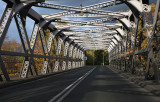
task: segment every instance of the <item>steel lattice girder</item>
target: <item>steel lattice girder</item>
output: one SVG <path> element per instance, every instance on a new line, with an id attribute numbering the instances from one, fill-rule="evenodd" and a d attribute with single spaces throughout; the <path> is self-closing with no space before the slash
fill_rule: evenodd
<path id="1" fill-rule="evenodd" d="M 19 33 L 21 37 L 21 40 L 25 53 L 21 53 L 4 51 L 0 50 L 1 55 L 24 56 L 25 58 L 21 74 L 21 77 L 27 77 L 27 71 L 32 63 L 34 67 L 34 57 L 44 58 L 43 64 L 42 73 L 46 74 L 47 70 L 50 60 L 47 61 L 46 58 L 55 58 L 55 71 L 59 70 L 60 63 L 60 59 L 63 59 L 63 71 L 68 63 L 68 69 L 72 67 L 77 67 L 77 61 L 81 61 L 82 66 L 84 63 L 84 50 L 105 50 L 105 49 L 109 51 L 109 57 L 110 61 L 117 63 L 119 59 L 129 57 L 132 59 L 132 69 L 134 72 L 134 63 L 136 54 L 144 53 L 148 53 L 147 66 L 147 72 L 149 69 L 150 61 L 152 61 L 154 68 L 154 72 L 158 81 L 157 66 L 157 58 L 153 58 L 153 47 L 152 49 L 153 40 L 158 31 L 156 29 L 156 25 L 158 20 L 159 6 L 160 1 L 157 0 L 155 13 L 155 17 L 153 18 L 151 13 L 151 7 L 143 0 L 113 0 L 97 4 L 84 7 L 72 7 L 70 6 L 47 3 L 43 0 L 35 0 L 31 1 L 23 0 L 19 0 L 19 3 L 15 0 L 2 0 L 7 3 L 7 5 L 5 10 L 0 21 L 0 47 L 1 47 L 12 19 L 13 17 L 15 18 Z M 135 49 L 136 45 L 138 26 L 138 21 L 143 19 L 143 24 L 145 28 L 147 40 L 148 40 L 148 47 L 137 51 Z M 63 10 L 65 11 L 56 14 L 40 15 L 30 7 L 35 6 L 44 8 L 53 9 Z M 113 12 L 101 10 L 100 9 L 111 6 L 115 6 L 124 3 L 131 9 L 127 12 Z M 26 35 L 25 20 L 27 16 L 34 20 L 35 23 L 32 35 L 30 41 Z M 33 54 L 36 39 L 39 32 L 41 36 L 42 45 L 44 51 L 44 55 L 39 55 Z M 66 20 L 63 18 L 72 18 L 75 17 L 75 18 L 82 17 L 102 17 L 97 19 L 88 21 L 82 21 Z M 57 39 L 56 56 L 50 56 L 51 46 L 54 39 Z M 9 80 L 2 58 L 0 57 L 1 67 L 6 79 Z M 50 31 L 49 40 L 46 42 L 44 30 L 49 29 Z M 67 23 L 60 26 L 51 24 L 53 22 Z M 63 58 L 61 58 L 60 54 L 64 46 Z M 109 21 L 117 21 L 121 23 L 106 23 Z M 28 49 L 31 53 L 27 54 Z M 25 15 L 22 11 L 26 11 Z M 131 50 L 131 44 L 133 48 Z M 127 51 L 130 54 L 126 54 Z M 124 54 L 124 56 L 120 55 Z"/>
<path id="2" fill-rule="evenodd" d="M 108 2 L 100 3 L 100 4 L 92 5 L 87 7 L 78 8 L 78 7 L 68 7 L 68 6 L 64 6 L 64 5 L 48 4 L 43 2 L 40 3 L 37 2 L 37 4 L 32 4 L 32 5 L 35 5 L 39 7 L 52 8 L 53 9 L 69 10 L 72 11 L 74 14 L 75 12 L 73 12 L 73 11 L 76 11 L 77 12 L 77 11 L 81 11 L 81 12 L 87 12 L 87 13 L 89 12 L 89 13 L 93 13 L 93 12 L 89 12 L 90 10 L 96 11 L 94 13 L 100 14 L 99 13 L 107 13 L 109 18 L 116 18 L 116 19 L 119 19 L 125 27 L 126 26 L 128 29 L 131 29 L 131 25 L 133 25 L 132 23 L 130 23 L 130 21 L 125 18 L 118 18 L 120 14 L 122 16 L 125 17 L 126 15 L 124 16 L 123 13 L 114 13 L 115 12 L 97 11 L 97 9 L 99 9 L 99 8 L 103 8 L 103 7 L 112 6 L 113 4 L 116 5 L 116 4 L 121 4 L 122 2 L 119 1 L 119 2 L 115 0 L 112 1 L 107 1 Z M 102 22 L 106 22 L 106 21 L 110 20 L 107 18 L 108 19 L 92 20 L 92 21 L 88 21 L 88 22 L 80 22 L 80 24 L 83 24 L 84 25 L 84 23 L 87 23 L 85 25 L 91 24 L 91 25 L 94 25 L 94 26 L 102 26 L 102 27 L 106 27 L 110 29 L 116 29 L 117 27 L 115 27 L 115 25 L 111 25 L 110 27 Z M 146 9 L 143 9 L 143 7 L 147 8 L 146 6 L 139 6 L 140 5 L 140 2 L 137 1 L 125 1 L 126 2 L 126 4 L 131 4 L 133 7 L 135 4 L 139 5 L 137 7 L 135 7 L 139 12 L 142 12 L 143 10 L 145 10 L 145 12 L 147 12 Z M 69 28 L 74 26 L 69 25 L 69 26 L 64 27 L 64 29 Z M 32 13 L 35 11 L 31 10 L 29 11 L 29 14 L 31 11 Z M 121 33 L 120 32 L 119 33 L 122 38 L 122 32 Z M 86 33 L 93 33 L 93 32 L 86 32 Z M 90 15 L 94 17 L 95 15 Z M 99 23 L 95 25 L 94 23 Z M 120 25 L 119 27 L 123 27 Z M 102 33 L 102 32 L 98 32 L 98 33 Z M 112 16 L 109 16 L 109 15 L 112 15 Z M 78 26 L 75 26 L 75 27 L 78 27 Z M 120 30 L 117 30 L 117 31 L 120 31 Z M 117 14 L 119 14 L 118 16 Z M 114 17 L 111 17 L 114 16 Z M 72 24 L 72 21 L 71 21 Z M 45 24 L 42 24 L 45 25 Z M 62 28 L 63 28 L 63 25 Z M 134 3 L 136 3 L 134 4 Z M 130 16 L 128 15 L 128 16 Z M 23 1 L 24 2 L 24 1 Z M 69 14 L 70 14 L 70 13 Z M 129 13 L 128 14 L 129 14 Z M 117 16 L 117 17 L 116 17 Z M 51 20 L 52 21 L 52 20 Z M 42 26 L 42 25 L 41 25 Z M 105 25 L 106 25 L 106 26 Z M 124 35 L 124 34 L 123 35 Z"/>

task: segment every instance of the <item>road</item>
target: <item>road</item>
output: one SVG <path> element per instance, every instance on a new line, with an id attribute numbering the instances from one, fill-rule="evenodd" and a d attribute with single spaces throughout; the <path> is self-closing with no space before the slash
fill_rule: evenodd
<path id="1" fill-rule="evenodd" d="M 160 102 L 160 97 L 155 96 L 150 93 L 146 90 L 135 85 L 127 80 L 124 79 L 116 73 L 115 73 L 106 67 L 100 66 L 87 66 L 83 68 L 82 68 L 55 75 L 50 76 L 45 78 L 30 82 L 2 89 L 0 89 L 0 102 Z"/>

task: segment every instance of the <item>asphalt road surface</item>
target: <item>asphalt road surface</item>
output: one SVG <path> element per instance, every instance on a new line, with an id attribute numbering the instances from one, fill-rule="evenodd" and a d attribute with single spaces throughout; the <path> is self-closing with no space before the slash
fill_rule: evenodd
<path id="1" fill-rule="evenodd" d="M 82 68 L 81 68 L 67 72 L 54 75 L 41 79 L 34 81 L 14 86 L 2 89 L 0 89 L 0 102 L 160 102 L 160 97 L 155 96 L 144 89 L 134 85 L 134 84 L 129 82 L 129 81 L 124 79 L 106 67 L 100 66 L 87 66 Z"/>

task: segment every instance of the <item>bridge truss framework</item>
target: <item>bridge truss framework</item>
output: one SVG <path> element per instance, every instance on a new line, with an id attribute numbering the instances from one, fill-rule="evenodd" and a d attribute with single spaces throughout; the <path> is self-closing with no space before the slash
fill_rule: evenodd
<path id="1" fill-rule="evenodd" d="M 29 70 L 33 74 L 38 75 L 38 74 L 34 58 L 43 58 L 43 65 L 41 69 L 41 74 L 46 74 L 51 72 L 55 72 L 62 71 L 84 66 L 85 64 L 85 50 L 108 50 L 109 54 L 109 58 L 110 66 L 116 68 L 136 74 L 140 72 L 148 79 L 154 79 L 159 83 L 160 72 L 159 74 L 160 62 L 160 5 L 160 0 L 157 0 L 154 16 L 154 18 L 152 14 L 152 10 L 149 4 L 149 0 L 113 0 L 105 2 L 84 7 L 75 7 L 50 3 L 46 3 L 45 0 L 2 0 L 7 4 L 2 16 L 0 20 L 0 67 L 5 78 L 9 82 L 10 78 L 8 74 L 3 60 L 2 55 L 19 56 L 25 57 L 21 70 L 20 75 L 21 78 L 27 78 Z M 15 52 L 9 51 L 5 51 L 1 49 L 12 19 L 15 19 L 21 42 L 23 46 L 24 53 Z M 125 3 L 129 7 L 129 11 L 125 12 L 115 12 L 100 10 L 100 9 L 112 6 L 114 6 Z M 53 14 L 49 14 L 41 15 L 36 12 L 32 7 L 38 7 L 51 9 L 64 10 L 64 12 Z M 28 17 L 35 21 L 31 36 L 29 37 L 26 30 L 26 18 Z M 34 53 L 36 41 L 39 36 L 42 44 L 43 55 L 36 54 Z M 90 17 L 99 18 L 94 20 L 84 21 L 65 20 L 64 18 L 78 18 L 80 17 Z M 143 36 L 143 32 L 145 32 L 145 36 L 147 39 L 147 45 L 145 48 L 141 48 Z M 147 60 L 146 67 L 142 66 L 142 58 Z M 52 23 L 57 22 L 64 23 L 64 25 L 57 25 Z M 112 21 L 119 21 L 116 23 L 106 23 Z M 0 74 L 0 80 L 3 81 L 4 80 Z M 54 52 L 52 49 L 52 45 L 54 45 Z M 55 60 L 53 65 L 52 61 L 53 58 Z M 52 51 L 53 51 L 55 55 L 51 55 Z M 85 28 L 92 28 L 90 29 L 83 29 Z"/>

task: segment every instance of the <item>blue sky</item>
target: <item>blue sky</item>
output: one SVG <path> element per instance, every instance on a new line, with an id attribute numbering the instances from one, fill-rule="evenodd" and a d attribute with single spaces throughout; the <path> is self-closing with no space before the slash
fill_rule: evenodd
<path id="1" fill-rule="evenodd" d="M 54 1 L 49 1 L 47 2 L 58 4 L 66 5 L 70 6 L 74 6 L 79 7 L 82 2 L 82 6 L 86 6 L 91 5 L 98 3 L 104 2 L 107 1 L 111 1 L 109 0 L 58 0 Z M 10 40 L 14 39 L 18 41 L 18 42 L 20 41 L 19 38 L 18 33 L 14 19 L 13 19 L 10 26 L 7 34 L 8 38 L 8 40 Z M 60 12 L 62 12 L 61 10 L 45 9 L 45 8 L 31 7 L 40 14 L 52 14 Z M 126 10 L 129 8 L 124 4 L 116 6 L 108 7 L 102 10 L 111 11 L 117 11 Z M 34 21 L 29 18 L 27 18 L 27 20 L 26 27 L 28 36 L 32 35 L 31 34 L 34 22 Z M 5 8 L 6 4 L 1 0 L 0 1 L 0 18 Z M 80 20 L 84 21 L 92 19 L 90 18 L 76 18 L 76 20 Z M 157 1 L 155 0 L 150 0 L 152 2 L 150 3 L 155 2 Z"/>

